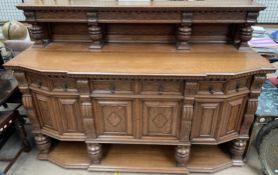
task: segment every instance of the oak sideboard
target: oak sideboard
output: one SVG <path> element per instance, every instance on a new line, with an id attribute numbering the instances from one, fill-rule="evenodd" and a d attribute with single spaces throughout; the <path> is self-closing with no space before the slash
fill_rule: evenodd
<path id="1" fill-rule="evenodd" d="M 23 96 L 23 102 L 32 123 L 32 129 L 39 152 L 38 159 L 48 160 L 65 168 L 81 168 L 96 171 L 142 172 L 188 174 L 192 172 L 214 172 L 232 166 L 242 166 L 245 151 L 248 144 L 250 128 L 253 122 L 261 87 L 267 74 L 275 70 L 267 60 L 251 50 L 247 43 L 252 37 L 251 25 L 255 24 L 258 13 L 265 8 L 250 0 L 218 1 L 214 0 L 192 1 L 147 1 L 86 0 L 82 1 L 74 0 L 31 0 L 17 6 L 23 10 L 29 25 L 30 35 L 35 44 L 12 60 L 5 64 L 5 68 L 13 70 Z"/>

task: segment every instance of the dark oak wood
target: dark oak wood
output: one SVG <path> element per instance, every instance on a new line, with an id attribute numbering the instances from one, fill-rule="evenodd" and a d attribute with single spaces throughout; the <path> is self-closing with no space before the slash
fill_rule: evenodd
<path id="1" fill-rule="evenodd" d="M 255 23 L 258 13 L 263 7 L 250 0 L 224 1 L 207 0 L 201 1 L 161 1 L 139 2 L 105 1 L 75 1 L 36 1 L 32 1 L 18 6 L 24 12 L 28 22 L 32 24 L 30 31 L 36 47 L 30 48 L 5 64 L 6 68 L 15 70 L 15 75 L 19 82 L 19 88 L 23 94 L 23 101 L 33 125 L 33 131 L 40 153 L 39 158 L 49 160 L 64 167 L 73 168 L 87 168 L 91 171 L 113 171 L 166 173 L 213 172 L 234 165 L 243 165 L 243 158 L 249 136 L 249 130 L 253 121 L 260 89 L 266 74 L 276 70 L 265 59 L 247 48 L 247 43 L 252 34 L 251 25 Z M 214 146 L 230 141 L 231 158 Z M 51 137 L 63 141 L 50 152 Z M 77 141 L 86 143 L 76 143 L 79 147 L 67 141 Z M 196 145 L 205 144 L 205 148 Z"/>
<path id="2" fill-rule="evenodd" d="M 193 1 L 175 1 L 161 0 L 163 1 L 135 2 L 110 0 L 104 2 L 100 0 L 94 1 L 87 0 L 80 2 L 76 0 L 62 0 L 58 2 L 29 0 L 31 1 L 17 6 L 18 8 L 24 10 L 27 21 L 33 25 L 29 28 L 31 37 L 35 42 L 35 46 L 40 46 L 44 47 L 49 41 L 76 41 L 91 42 L 90 49 L 101 49 L 104 43 L 117 42 L 131 42 L 172 43 L 176 43 L 177 49 L 190 50 L 190 43 L 195 42 L 213 42 L 232 43 L 238 46 L 239 50 L 244 50 L 248 49 L 247 42 L 251 39 L 252 33 L 251 25 L 255 23 L 260 10 L 265 8 L 251 0 L 231 0 L 221 1 L 215 0 Z"/>
<path id="3" fill-rule="evenodd" d="M 90 165 L 90 160 L 87 155 L 86 144 L 79 142 L 62 142 L 53 148 L 48 157 L 48 160 L 65 168 L 89 169 L 91 171 L 107 171 L 136 172 L 134 173 L 143 172 L 150 172 L 174 174 L 186 174 L 189 172 L 198 172 L 209 173 L 218 171 L 233 165 L 230 155 L 224 152 L 216 146 L 207 146 L 194 145 L 191 149 L 191 155 L 188 164 L 188 170 L 183 167 L 176 167 L 175 161 L 173 156 L 174 150 L 172 146 L 168 146 L 130 145 L 106 145 L 103 158 L 101 164 L 97 165 Z"/>

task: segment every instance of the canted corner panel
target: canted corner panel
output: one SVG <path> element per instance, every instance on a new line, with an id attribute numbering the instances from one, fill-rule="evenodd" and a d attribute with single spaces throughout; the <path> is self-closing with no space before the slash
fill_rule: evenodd
<path id="1" fill-rule="evenodd" d="M 215 137 L 215 133 L 221 104 L 220 102 L 211 102 L 213 103 L 207 102 L 196 102 L 194 112 L 195 110 L 195 114 L 193 120 L 191 137 L 193 141 L 198 141 L 202 142 L 211 141 L 216 141 Z"/>
<path id="2" fill-rule="evenodd" d="M 150 101 L 146 101 L 144 102 L 143 103 L 143 137 L 154 136 L 158 136 L 165 137 L 171 139 L 177 139 L 178 135 L 177 135 L 179 119 L 180 107 L 179 102 L 160 102 Z"/>
<path id="3" fill-rule="evenodd" d="M 58 103 L 61 120 L 63 127 L 63 132 L 64 134 L 71 133 L 83 133 L 82 117 L 81 114 L 79 106 L 78 100 L 73 98 L 58 98 L 57 101 Z"/>
<path id="4" fill-rule="evenodd" d="M 95 110 L 96 116 L 96 123 L 99 123 L 96 127 L 99 136 L 132 136 L 134 135 L 133 128 L 132 107 L 132 101 L 122 101 L 102 100 L 97 100 L 94 102 L 96 111 Z"/>
<path id="5" fill-rule="evenodd" d="M 41 124 L 42 124 L 42 128 L 49 129 L 54 131 L 58 131 L 58 125 L 56 119 L 54 115 L 54 111 L 50 109 L 53 109 L 52 100 L 49 96 L 47 96 L 40 94 L 34 94 L 35 99 L 38 110 L 37 109 L 40 120 Z"/>
<path id="6" fill-rule="evenodd" d="M 222 137 L 233 134 L 237 134 L 239 132 L 241 121 L 243 116 L 246 103 L 246 97 L 241 97 L 239 98 L 227 101 L 224 105 L 223 110 L 223 112 L 220 125 L 221 127 L 221 131 L 219 132 L 219 136 Z"/>

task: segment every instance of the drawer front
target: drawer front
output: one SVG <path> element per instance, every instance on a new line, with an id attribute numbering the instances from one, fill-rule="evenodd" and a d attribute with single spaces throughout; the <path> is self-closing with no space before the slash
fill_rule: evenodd
<path id="1" fill-rule="evenodd" d="M 77 92 L 77 89 L 76 84 L 74 79 L 68 78 L 54 78 L 52 79 L 53 87 L 53 91 L 62 92 Z"/>
<path id="2" fill-rule="evenodd" d="M 38 88 L 40 89 L 49 91 L 51 86 L 50 87 L 51 83 L 51 82 L 49 78 L 45 76 L 33 74 L 29 74 L 31 75 L 28 75 L 28 77 L 30 84 L 31 87 Z"/>
<path id="3" fill-rule="evenodd" d="M 240 78 L 238 79 L 234 79 L 227 82 L 225 88 L 225 92 L 228 94 L 234 93 L 246 90 L 248 90 L 251 83 L 251 78 Z"/>
<path id="4" fill-rule="evenodd" d="M 204 94 L 209 95 L 209 94 L 211 95 L 224 94 L 224 82 L 219 82 L 215 81 L 217 82 L 207 81 L 201 81 L 199 87 L 198 95 L 199 94 Z"/>
<path id="5" fill-rule="evenodd" d="M 91 84 L 92 89 L 93 93 L 102 94 L 133 94 L 134 92 L 134 82 L 130 81 L 118 81 L 104 80 L 101 80 L 97 81 L 92 81 Z"/>
<path id="6" fill-rule="evenodd" d="M 169 81 L 170 82 L 162 81 L 143 81 L 142 83 L 141 94 L 164 95 L 170 94 L 177 95 L 181 95 L 183 91 L 182 88 L 182 84 L 181 82 Z"/>

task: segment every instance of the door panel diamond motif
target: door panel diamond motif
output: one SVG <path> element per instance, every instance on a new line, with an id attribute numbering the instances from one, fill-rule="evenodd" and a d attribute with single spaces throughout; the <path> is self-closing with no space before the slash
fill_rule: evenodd
<path id="1" fill-rule="evenodd" d="M 179 117 L 179 102 L 163 102 L 147 101 L 143 103 L 143 137 L 159 136 L 171 139 L 178 137 L 176 136 L 179 125 L 178 124 L 179 120 L 178 115 Z"/>

